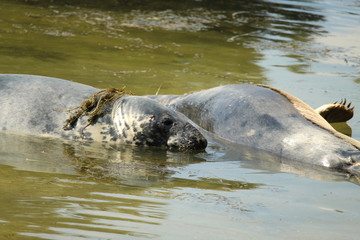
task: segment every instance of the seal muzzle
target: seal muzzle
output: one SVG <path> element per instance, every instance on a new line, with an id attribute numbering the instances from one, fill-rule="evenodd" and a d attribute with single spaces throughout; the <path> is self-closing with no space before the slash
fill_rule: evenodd
<path id="1" fill-rule="evenodd" d="M 184 124 L 186 125 L 181 126 L 174 124 L 172 128 L 170 130 L 170 135 L 167 144 L 168 149 L 173 150 L 181 150 L 179 151 L 188 150 L 203 150 L 205 149 L 207 145 L 207 141 L 203 135 L 201 134 L 199 130 L 189 123 Z"/>

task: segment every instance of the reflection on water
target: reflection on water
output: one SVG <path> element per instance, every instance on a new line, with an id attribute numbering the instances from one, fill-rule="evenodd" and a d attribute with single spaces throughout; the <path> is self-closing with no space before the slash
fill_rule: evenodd
<path id="1" fill-rule="evenodd" d="M 129 146 L 118 146 L 115 148 L 111 146 L 94 143 L 81 143 L 63 142 L 56 139 L 38 138 L 31 136 L 19 136 L 1 133 L 0 136 L 0 149 L 2 153 L 0 157 L 2 163 L 24 170 L 38 172 L 42 172 L 57 173 L 75 175 L 81 175 L 85 178 L 108 181 L 121 182 L 125 184 L 140 185 L 150 185 L 174 173 L 167 167 L 179 167 L 187 164 L 203 161 L 192 154 L 186 153 L 173 153 L 154 148 L 145 148 Z"/>
<path id="2" fill-rule="evenodd" d="M 228 200 L 218 193 L 230 191 L 257 189 L 261 184 L 219 178 L 190 176 L 186 177 L 171 177 L 178 170 L 187 165 L 202 162 L 191 154 L 167 152 L 159 149 L 139 148 L 124 146 L 115 150 L 109 147 L 99 146 L 95 144 L 67 143 L 54 139 L 38 138 L 31 136 L 20 136 L 1 134 L 0 138 L 1 142 L 0 173 L 2 180 L 0 184 L 1 197 L 0 202 L 1 209 L 0 236 L 11 237 L 15 232 L 24 236 L 48 239 L 56 239 L 60 236 L 68 236 L 72 239 L 116 239 L 120 235 L 152 238 L 157 236 L 156 232 L 146 230 L 155 225 L 161 225 L 168 215 L 166 210 L 169 203 L 167 199 L 189 199 L 189 194 L 192 190 L 209 192 L 202 197 L 205 202 L 213 198 L 217 201 L 229 201 L 230 205 L 235 200 Z"/>
<path id="3" fill-rule="evenodd" d="M 355 105 L 355 118 L 348 122 L 354 138 L 360 139 L 360 123 L 356 110 L 360 104 L 359 91 L 359 24 L 360 6 L 358 1 L 288 1 L 284 0 L 262 1 L 188 0 L 182 1 L 136 0 L 132 1 L 116 0 L 91 1 L 73 0 L 2 0 L 0 6 L 0 72 L 35 74 L 64 78 L 103 88 L 125 86 L 136 94 L 177 94 L 230 83 L 267 83 L 283 89 L 299 97 L 314 107 L 346 98 Z M 348 183 L 346 175 L 284 161 L 268 154 L 244 147 L 212 142 L 205 152 L 196 154 L 167 152 L 159 149 L 139 148 L 124 146 L 115 149 L 111 146 L 68 142 L 25 136 L 0 135 L 0 239 L 247 239 L 358 239 L 359 197 L 358 185 Z"/>
<path id="4" fill-rule="evenodd" d="M 141 238 L 165 238 L 172 235 L 175 239 L 188 238 L 201 229 L 199 237 L 219 237 L 226 233 L 231 239 L 244 230 L 237 225 L 243 221 L 248 224 L 252 223 L 252 218 L 256 216 L 266 222 L 268 218 L 273 218 L 271 213 L 263 215 L 265 209 L 276 207 L 277 194 L 286 192 L 281 185 L 282 180 L 280 175 L 272 179 L 276 172 L 289 172 L 308 177 L 329 181 L 344 181 L 344 176 L 332 172 L 284 162 L 274 156 L 245 147 L 240 150 L 238 145 L 234 150 L 212 141 L 207 153 L 192 154 L 188 153 L 173 153 L 158 149 L 121 146 L 116 149 L 106 145 L 64 142 L 60 140 L 7 134 L 1 133 L 0 138 L 0 170 L 1 180 L 0 184 L 1 198 L 0 236 L 25 239 L 33 237 L 37 239 L 117 239 L 121 236 Z M 217 221 L 224 221 L 229 225 L 226 231 L 222 228 L 213 228 Z M 178 225 L 189 228 L 187 233 L 178 233 Z M 349 211 L 341 207 L 330 211 L 340 212 Z M 292 193 L 289 199 L 297 200 L 296 194 Z M 312 191 L 318 191 L 312 188 L 307 196 L 312 198 Z M 350 200 L 348 208 L 355 204 Z M 286 207 L 280 211 L 289 211 Z M 304 189 L 299 192 L 304 195 Z M 319 208 L 320 213 L 325 210 Z M 205 230 L 212 227 L 212 231 Z"/>

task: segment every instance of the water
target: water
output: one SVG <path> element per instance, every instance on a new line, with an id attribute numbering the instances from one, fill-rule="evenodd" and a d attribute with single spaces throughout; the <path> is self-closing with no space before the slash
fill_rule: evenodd
<path id="1" fill-rule="evenodd" d="M 0 72 L 34 74 L 63 78 L 103 88 L 125 86 L 136 94 L 179 94 L 229 83 L 263 83 L 278 87 L 293 94 L 314 107 L 345 98 L 351 101 L 355 107 L 355 117 L 345 126 L 355 139 L 360 140 L 360 121 L 356 110 L 360 105 L 360 86 L 359 71 L 360 63 L 359 24 L 360 5 L 358 1 L 133 1 L 49 1 L 2 0 L 0 4 Z M 117 150 L 95 144 L 91 145 L 0 133 L 0 239 L 291 239 L 357 239 L 360 232 L 358 228 L 360 200 L 359 186 L 349 181 L 341 174 L 271 161 L 271 158 L 245 148 L 241 157 L 224 146 L 211 144 L 204 153 L 195 154 L 166 152 L 162 150 L 124 146 Z"/>

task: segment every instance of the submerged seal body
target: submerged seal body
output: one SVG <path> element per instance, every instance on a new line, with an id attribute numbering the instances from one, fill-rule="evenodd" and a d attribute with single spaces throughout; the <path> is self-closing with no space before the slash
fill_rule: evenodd
<path id="1" fill-rule="evenodd" d="M 118 144 L 128 144 L 144 146 L 157 146 L 180 150 L 192 150 L 205 149 L 207 142 L 200 132 L 193 126 L 185 116 L 154 101 L 144 97 L 125 95 L 107 104 L 105 111 L 93 124 L 89 125 L 86 116 L 80 119 L 71 130 L 66 131 L 62 128 L 70 115 L 65 111 L 77 107 L 84 99 L 101 90 L 89 86 L 60 79 L 28 75 L 13 75 L 0 75 L 0 130 L 11 132 L 64 138 L 69 139 L 81 139 Z"/>
<path id="2" fill-rule="evenodd" d="M 360 170 L 360 142 L 335 131 L 317 112 L 297 98 L 279 90 L 271 87 L 252 85 L 227 85 L 184 95 L 148 96 L 151 98 L 182 113 L 203 128 L 222 138 L 234 143 L 261 149 L 275 154 L 285 159 L 308 163 L 358 174 Z"/>

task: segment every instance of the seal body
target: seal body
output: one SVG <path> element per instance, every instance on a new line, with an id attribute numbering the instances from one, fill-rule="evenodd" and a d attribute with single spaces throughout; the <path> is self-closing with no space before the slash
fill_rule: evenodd
<path id="1" fill-rule="evenodd" d="M 101 90 L 90 86 L 59 79 L 46 77 L 26 75 L 0 75 L 0 130 L 17 133 L 56 137 L 68 139 L 95 141 L 117 144 L 130 144 L 142 146 L 157 146 L 180 150 L 192 150 L 205 149 L 207 142 L 200 132 L 195 128 L 185 116 L 154 101 L 144 97 L 125 95 L 108 104 L 102 116 L 98 118 L 94 124 L 88 125 L 87 117 L 80 118 L 73 130 L 64 131 L 63 127 L 69 115 L 65 110 L 74 109 L 86 98 Z"/>
<path id="2" fill-rule="evenodd" d="M 185 95 L 149 96 L 151 98 L 182 113 L 203 128 L 231 142 L 264 150 L 275 154 L 285 159 L 298 161 L 351 172 L 358 171 L 360 159 L 359 142 L 355 140 L 336 132 L 320 115 L 300 100 L 290 95 L 269 87 L 250 85 L 226 85 Z"/>

